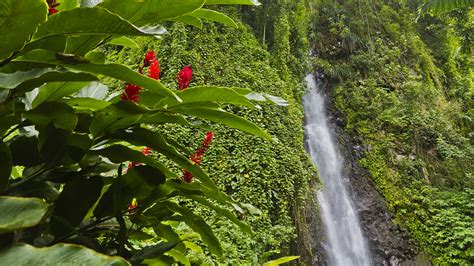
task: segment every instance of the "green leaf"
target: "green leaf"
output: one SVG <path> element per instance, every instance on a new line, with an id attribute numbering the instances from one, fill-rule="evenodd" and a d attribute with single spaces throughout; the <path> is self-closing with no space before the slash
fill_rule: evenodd
<path id="1" fill-rule="evenodd" d="M 89 82 L 50 82 L 39 88 L 39 92 L 38 94 L 32 103 L 32 108 L 35 108 L 44 102 L 49 101 L 55 101 L 60 99 L 64 97 L 64 96 L 68 96 L 80 90 L 89 84 Z"/>
<path id="2" fill-rule="evenodd" d="M 185 207 L 180 206 L 174 203 L 168 202 L 164 202 L 160 204 L 174 212 L 180 213 L 184 222 L 192 229 L 200 235 L 203 241 L 208 247 L 211 252 L 219 257 L 222 257 L 222 248 L 219 241 L 214 234 L 211 227 L 199 216 L 193 213 L 192 211 Z"/>
<path id="3" fill-rule="evenodd" d="M 83 88 L 76 94 L 76 98 L 77 97 L 91 98 L 99 100 L 103 100 L 107 97 L 108 91 L 109 91 L 107 86 L 102 84 L 99 82 L 93 82 L 88 86 Z"/>
<path id="4" fill-rule="evenodd" d="M 222 5 L 255 5 L 257 6 L 261 4 L 256 0 L 206 0 L 206 5 L 211 5 L 215 4 Z"/>
<path id="5" fill-rule="evenodd" d="M 0 192 L 1 192 L 7 187 L 10 176 L 11 170 L 12 172 L 13 163 L 12 158 L 9 147 L 2 141 L 0 141 L 0 159 L 1 157 L 0 164 Z"/>
<path id="6" fill-rule="evenodd" d="M 199 8 L 204 4 L 205 0 L 182 0 L 178 1 L 174 0 L 146 1 L 124 0 L 108 0 L 110 1 L 105 1 L 99 4 L 99 6 L 103 7 L 129 21 L 135 25 L 140 26 L 159 23 L 163 21 L 190 13 Z"/>
<path id="7" fill-rule="evenodd" d="M 203 25 L 202 21 L 198 18 L 193 16 L 187 15 L 183 16 L 181 16 L 171 19 L 171 20 L 176 22 L 180 22 L 193 26 L 197 28 L 202 29 Z"/>
<path id="8" fill-rule="evenodd" d="M 130 260 L 133 264 L 140 265 L 143 260 L 148 259 L 152 259 L 158 257 L 168 251 L 174 248 L 178 243 L 179 242 L 162 242 L 153 246 L 149 246 L 144 248 L 136 253 L 135 254 Z"/>
<path id="9" fill-rule="evenodd" d="M 48 204 L 39 199 L 35 198 L 26 198 L 12 197 L 0 196 L 0 211 L 2 215 L 0 215 L 0 234 L 3 233 L 20 229 L 34 226 L 40 223 L 46 213 L 48 208 Z M 5 262 L 0 255 L 0 261 Z"/>
<path id="10" fill-rule="evenodd" d="M 290 256 L 286 257 L 283 257 L 276 260 L 270 261 L 263 264 L 265 266 L 275 266 L 279 265 L 292 261 L 296 260 L 300 258 L 299 256 Z"/>
<path id="11" fill-rule="evenodd" d="M 78 119 L 72 107 L 64 103 L 58 102 L 45 102 L 36 108 L 24 113 L 24 116 L 34 124 L 40 126 L 44 126 L 52 122 L 58 128 L 73 130 L 76 126 Z"/>
<path id="12" fill-rule="evenodd" d="M 140 207 L 140 205 L 142 200 L 149 196 L 157 187 L 165 182 L 166 178 L 162 172 L 151 166 L 138 166 L 128 169 L 128 172 L 111 185 L 107 192 L 102 196 L 94 212 L 94 215 L 99 218 L 107 216 L 111 216 L 115 215 L 113 207 L 117 206 L 120 210 L 124 210 L 131 203 L 133 198 L 136 198 Z M 120 195 L 115 195 L 116 191 L 118 191 Z M 119 197 L 119 201 L 115 200 Z"/>
<path id="13" fill-rule="evenodd" d="M 143 154 L 142 152 L 130 149 L 130 148 L 120 145 L 114 145 L 104 149 L 91 151 L 91 155 L 92 154 L 100 155 L 106 157 L 115 163 L 120 163 L 129 161 L 132 162 L 144 163 L 145 164 L 154 167 L 160 171 L 165 174 L 166 177 L 173 178 L 177 178 L 177 175 L 170 171 L 168 168 L 158 161 Z"/>
<path id="14" fill-rule="evenodd" d="M 66 103 L 75 109 L 79 111 L 89 110 L 90 111 L 96 111 L 101 110 L 107 107 L 111 104 L 110 102 L 96 99 L 92 98 L 72 98 L 70 99 L 64 100 L 62 101 Z"/>
<path id="15" fill-rule="evenodd" d="M 110 41 L 109 40 L 109 44 L 121 46 L 133 49 L 139 49 L 139 45 L 133 40 L 127 37 L 123 36 L 117 38 L 115 38 Z"/>
<path id="16" fill-rule="evenodd" d="M 227 112 L 223 110 L 219 110 L 207 108 L 203 108 L 197 107 L 191 108 L 184 106 L 177 105 L 177 106 L 170 108 L 171 111 L 204 119 L 219 123 L 221 123 L 234 128 L 239 129 L 268 140 L 272 140 L 272 137 L 266 132 L 253 123 L 245 119 L 235 115 Z"/>
<path id="17" fill-rule="evenodd" d="M 208 86 L 197 86 L 199 87 L 194 87 L 183 90 L 176 93 L 181 100 L 183 104 L 191 103 L 196 102 L 213 102 L 228 103 L 232 104 L 245 106 L 249 107 L 254 108 L 255 106 L 249 99 L 242 95 L 238 93 L 231 88 Z M 169 108 L 179 104 L 181 104 L 174 99 L 166 98 L 160 101 L 156 106 L 166 106 Z"/>
<path id="18" fill-rule="evenodd" d="M 166 97 L 176 98 L 178 101 L 182 101 L 172 91 L 162 85 L 160 81 L 149 78 L 123 65 L 117 64 L 96 64 L 83 61 L 83 59 L 70 55 L 60 55 L 50 51 L 42 50 L 34 50 L 22 56 L 15 61 L 20 62 L 25 62 L 40 63 L 58 65 L 86 72 L 108 76 L 117 79 L 122 80 L 128 83 L 134 84 Z"/>
<path id="19" fill-rule="evenodd" d="M 235 215 L 235 214 L 226 209 L 214 204 L 208 200 L 204 197 L 201 197 L 193 195 L 186 195 L 186 193 L 183 193 L 183 196 L 191 199 L 203 205 L 208 207 L 214 211 L 220 216 L 226 217 L 227 218 L 240 228 L 243 232 L 248 234 L 252 236 L 253 235 L 252 231 L 249 226 L 245 223 L 239 220 Z"/>
<path id="20" fill-rule="evenodd" d="M 124 265 L 130 265 L 126 260 L 120 257 L 114 256 L 113 257 L 104 255 L 82 246 L 69 244 L 57 244 L 50 247 L 38 248 L 25 244 L 16 244 L 0 251 L 0 261 L 6 265 L 109 265 L 113 266 Z"/>
<path id="21" fill-rule="evenodd" d="M 205 185 L 211 188 L 217 189 L 215 185 L 212 181 L 203 171 L 199 166 L 195 164 L 179 152 L 177 151 L 175 147 L 166 142 L 165 138 L 159 133 L 155 132 L 142 128 L 135 128 L 127 132 L 122 132 L 115 135 L 135 145 L 147 146 L 160 153 L 164 155 L 176 163 L 181 167 L 185 168 L 200 180 Z"/>
<path id="22" fill-rule="evenodd" d="M 146 109 L 128 101 L 119 101 L 121 102 L 114 103 L 99 112 L 95 117 L 90 126 L 90 132 L 95 136 L 99 136 L 108 132 L 112 132 L 118 129 L 127 128 L 133 125 L 138 123 L 138 121 L 142 115 L 151 112 Z"/>
<path id="23" fill-rule="evenodd" d="M 94 205 L 101 195 L 102 187 L 105 185 L 100 176 L 96 176 L 88 179 L 76 178 L 66 184 L 58 198 L 55 202 L 55 206 L 50 223 L 53 235 L 57 237 L 63 236 L 72 231 L 72 228 L 76 227 L 81 223 L 88 212 Z"/>
<path id="24" fill-rule="evenodd" d="M 0 60 L 7 58 L 13 53 L 21 49 L 27 41 L 32 33 L 34 33 L 38 25 L 42 22 L 46 20 L 47 14 L 47 6 L 45 0 L 1 0 L 0 5 Z"/>
<path id="25" fill-rule="evenodd" d="M 0 88 L 9 89 L 13 89 L 15 88 L 22 83 L 28 80 L 34 79 L 42 76 L 47 73 L 51 72 L 53 68 L 36 68 L 26 71 L 19 71 L 12 73 L 0 73 Z"/>
<path id="26" fill-rule="evenodd" d="M 234 28 L 238 28 L 238 26 L 231 18 L 224 14 L 213 10 L 205 9 L 202 8 L 197 10 L 189 15 L 198 18 L 221 23 L 229 26 Z"/>
<path id="27" fill-rule="evenodd" d="M 55 8 L 58 9 L 60 11 L 61 11 L 78 7 L 78 0 L 57 0 L 57 3 L 61 4 L 57 7 Z"/>
<path id="28" fill-rule="evenodd" d="M 167 31 L 161 27 L 149 27 L 141 29 L 133 25 L 116 14 L 112 13 L 106 9 L 98 7 L 92 8 L 76 8 L 60 12 L 51 17 L 39 26 L 37 32 L 33 35 L 32 42 L 41 39 L 63 35 L 124 35 L 135 36 L 158 35 L 163 34 Z"/>

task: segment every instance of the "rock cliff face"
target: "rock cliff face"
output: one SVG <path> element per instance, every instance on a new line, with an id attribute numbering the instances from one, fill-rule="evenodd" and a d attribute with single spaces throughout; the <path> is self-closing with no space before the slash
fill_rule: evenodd
<path id="1" fill-rule="evenodd" d="M 336 133 L 340 151 L 344 159 L 344 169 L 345 176 L 349 177 L 350 183 L 349 189 L 356 204 L 364 233 L 368 240 L 375 265 L 397 265 L 403 262 L 411 262 L 419 252 L 415 243 L 410 237 L 409 233 L 394 221 L 394 216 L 388 209 L 382 196 L 379 194 L 371 180 L 370 174 L 364 169 L 357 165 L 356 161 L 369 147 L 362 147 L 354 137 L 344 131 L 345 122 L 344 115 L 336 109 L 330 100 L 328 101 L 328 112 L 331 122 L 334 127 Z M 320 265 L 324 255 L 320 241 L 324 235 L 320 227 L 313 226 L 311 233 L 313 237 L 314 253 L 319 255 L 319 259 L 314 260 L 312 263 Z M 325 85 L 328 98 L 331 99 L 331 87 Z"/>

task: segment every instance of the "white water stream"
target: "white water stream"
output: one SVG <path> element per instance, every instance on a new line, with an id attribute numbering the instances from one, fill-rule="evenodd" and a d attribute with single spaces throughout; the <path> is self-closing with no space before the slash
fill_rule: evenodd
<path id="1" fill-rule="evenodd" d="M 306 80 L 309 91 L 303 100 L 306 119 L 305 133 L 307 138 L 307 145 L 310 154 L 314 162 L 317 166 L 323 182 L 323 190 L 318 192 L 317 196 L 323 223 L 325 230 L 326 240 L 324 244 L 328 265 L 345 266 L 361 266 L 372 265 L 370 254 L 366 241 L 363 235 L 357 213 L 353 202 L 349 195 L 347 186 L 348 178 L 343 176 L 341 164 L 343 162 L 334 139 L 334 133 L 330 126 L 327 116 L 325 105 L 325 98 L 320 89 L 320 84 L 313 75 L 307 75 Z"/>

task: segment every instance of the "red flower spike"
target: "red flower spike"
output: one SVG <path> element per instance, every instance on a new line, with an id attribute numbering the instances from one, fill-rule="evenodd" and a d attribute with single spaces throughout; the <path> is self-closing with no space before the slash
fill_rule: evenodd
<path id="1" fill-rule="evenodd" d="M 179 90 L 182 90 L 188 88 L 192 79 L 193 72 L 191 66 L 187 65 L 189 66 L 184 67 L 179 73 L 177 78 L 178 80 L 178 84 Z"/>
<path id="2" fill-rule="evenodd" d="M 125 89 L 121 96 L 121 100 L 124 101 L 130 101 L 135 102 L 135 103 L 139 101 L 140 97 L 139 98 L 140 91 L 142 88 L 136 85 L 130 84 L 128 84 Z"/>
<path id="3" fill-rule="evenodd" d="M 210 131 L 206 133 L 206 134 L 199 149 L 197 149 L 195 153 L 189 157 L 190 160 L 199 165 L 203 162 L 202 161 L 204 154 L 208 149 L 212 141 L 213 136 L 213 132 L 211 131 Z M 183 169 L 183 173 L 182 180 L 187 183 L 191 183 L 193 180 L 193 175 L 188 171 Z"/>
<path id="4" fill-rule="evenodd" d="M 145 67 L 150 65 L 152 62 L 152 61 L 156 60 L 156 55 L 154 51 L 152 50 L 148 52 L 147 52 L 144 59 L 144 63 L 143 63 Z"/>
<path id="5" fill-rule="evenodd" d="M 128 208 L 128 212 L 130 213 L 135 209 L 138 207 L 138 203 L 136 199 L 137 198 L 133 198 L 132 202 L 129 204 Z"/>
<path id="6" fill-rule="evenodd" d="M 146 146 L 143 150 L 142 148 L 142 155 L 143 153 L 146 157 L 147 156 L 151 154 L 151 148 L 147 147 Z"/>
<path id="7" fill-rule="evenodd" d="M 158 60 L 157 61 L 156 59 L 152 61 L 149 68 L 149 72 L 148 77 L 152 78 L 153 79 L 158 80 L 160 75 L 160 66 Z"/>

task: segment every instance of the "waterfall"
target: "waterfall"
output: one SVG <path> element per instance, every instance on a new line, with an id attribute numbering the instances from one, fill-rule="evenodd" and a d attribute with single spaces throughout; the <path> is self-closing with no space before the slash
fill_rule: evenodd
<path id="1" fill-rule="evenodd" d="M 309 75 L 305 78 L 309 90 L 308 94 L 304 97 L 303 101 L 306 117 L 306 123 L 305 132 L 307 139 L 307 146 L 310 154 L 314 162 L 317 166 L 323 182 L 323 189 L 317 193 L 318 202 L 320 206 L 321 216 L 325 230 L 326 240 L 323 244 L 329 265 L 345 266 L 360 265 L 372 265 L 369 252 L 366 241 L 363 235 L 353 201 L 350 197 L 347 186 L 349 179 L 342 174 L 342 159 L 334 139 L 334 133 L 330 126 L 327 116 L 325 106 L 325 98 L 320 89 L 320 84 L 316 79 L 314 75 Z"/>

